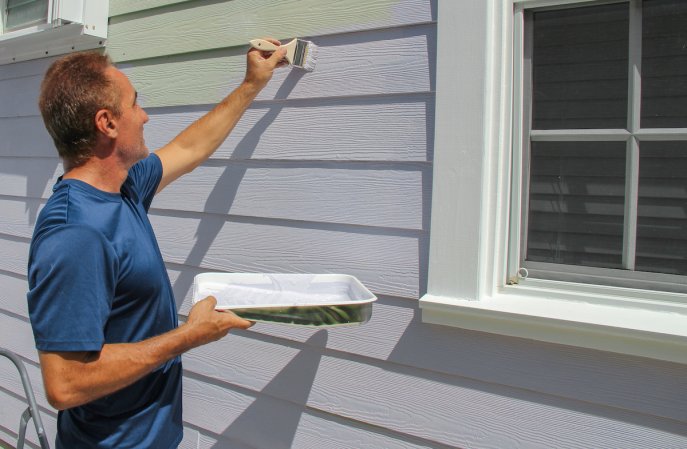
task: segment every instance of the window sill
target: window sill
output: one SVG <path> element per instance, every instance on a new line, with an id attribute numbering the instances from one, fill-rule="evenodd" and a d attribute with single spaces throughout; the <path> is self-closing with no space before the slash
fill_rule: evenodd
<path id="1" fill-rule="evenodd" d="M 687 307 L 683 304 L 662 303 L 658 306 L 643 303 L 634 298 L 614 298 L 601 294 L 593 298 L 582 287 L 579 291 L 547 289 L 540 286 L 509 286 L 493 297 L 478 301 L 426 295 L 420 301 L 423 322 L 451 326 L 503 335 L 600 350 L 687 364 Z"/>

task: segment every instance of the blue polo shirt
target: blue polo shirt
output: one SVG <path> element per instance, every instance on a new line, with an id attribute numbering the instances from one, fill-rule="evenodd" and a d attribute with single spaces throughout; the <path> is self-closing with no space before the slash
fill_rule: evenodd
<path id="1" fill-rule="evenodd" d="M 53 194 L 39 214 L 30 249 L 28 273 L 29 284 L 28 301 L 30 317 L 37 349 L 41 351 L 100 351 L 104 344 L 137 342 L 166 332 L 178 326 L 175 303 L 170 282 L 147 213 L 162 175 L 162 166 L 158 157 L 152 154 L 132 167 L 120 193 L 103 192 L 79 180 L 60 179 L 54 187 Z M 84 405 L 59 412 L 56 448 L 176 448 L 182 438 L 181 361 L 178 357 L 167 362 L 143 378 L 122 390 Z"/>

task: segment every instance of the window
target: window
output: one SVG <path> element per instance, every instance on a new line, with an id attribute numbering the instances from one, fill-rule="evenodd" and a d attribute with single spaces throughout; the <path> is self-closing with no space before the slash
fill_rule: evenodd
<path id="1" fill-rule="evenodd" d="M 687 302 L 685 260 L 687 121 L 687 94 L 684 31 L 687 27 L 680 0 L 513 0 L 509 2 L 438 2 L 436 101 L 431 222 L 426 294 L 419 299 L 423 322 L 679 362 L 687 364 Z"/>
<path id="2" fill-rule="evenodd" d="M 524 196 L 521 251 L 519 263 L 531 277 L 679 292 L 687 292 L 687 102 L 687 4 L 680 0 L 634 0 L 623 3 L 568 6 L 564 8 L 526 10 L 524 59 L 529 77 L 524 80 L 525 112 L 524 173 Z"/>
<path id="3" fill-rule="evenodd" d="M 46 23 L 48 15 L 48 0 L 6 0 L 5 4 L 3 17 L 4 21 L 4 31 L 11 31 L 35 24 L 40 23 Z"/>
<path id="4" fill-rule="evenodd" d="M 71 51 L 78 51 L 103 47 L 107 36 L 108 14 L 108 0 L 0 0 L 0 65 L 67 53 Z"/>

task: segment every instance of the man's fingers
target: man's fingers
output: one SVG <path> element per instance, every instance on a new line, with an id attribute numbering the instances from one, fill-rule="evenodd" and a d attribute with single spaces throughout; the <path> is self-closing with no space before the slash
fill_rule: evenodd
<path id="1" fill-rule="evenodd" d="M 213 296 L 208 296 L 202 301 L 206 301 L 209 308 L 213 309 L 216 307 L 217 301 L 215 297 Z"/>
<path id="2" fill-rule="evenodd" d="M 268 51 L 259 49 L 251 46 L 250 50 L 249 48 L 249 53 L 253 52 L 257 52 L 261 55 L 263 59 L 267 59 L 277 52 L 277 50 L 273 51 Z M 282 46 L 279 40 L 271 38 L 261 38 L 262 40 L 267 41 L 273 44 L 278 47 Z"/>
<path id="3" fill-rule="evenodd" d="M 236 328 L 244 329 L 244 330 L 249 328 L 253 326 L 255 322 L 244 319 L 240 317 L 230 310 L 224 310 L 220 312 L 226 314 L 231 317 L 231 327 Z"/>
<path id="4" fill-rule="evenodd" d="M 285 62 L 284 59 L 286 55 L 287 51 L 285 48 L 278 48 L 278 49 L 273 52 L 273 54 L 267 59 L 271 62 L 274 67 L 276 67 L 283 62 Z"/>
<path id="5" fill-rule="evenodd" d="M 240 321 L 238 325 L 234 326 L 235 327 L 245 330 L 251 327 L 255 324 L 255 322 L 243 319 L 240 319 Z"/>
<path id="6" fill-rule="evenodd" d="M 276 45 L 277 46 L 281 46 L 281 42 L 278 40 L 273 38 L 267 37 L 263 38 L 262 39 L 272 43 Z"/>

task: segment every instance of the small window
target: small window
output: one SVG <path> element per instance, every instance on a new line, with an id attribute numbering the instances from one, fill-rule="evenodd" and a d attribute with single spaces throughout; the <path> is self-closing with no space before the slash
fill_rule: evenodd
<path id="1" fill-rule="evenodd" d="M 106 45 L 108 22 L 108 0 L 0 0 L 0 65 L 10 64 L 39 58 L 56 56 L 70 52 L 101 48 Z"/>
<path id="2" fill-rule="evenodd" d="M 529 277 L 687 293 L 687 76 L 687 2 L 680 0 L 632 0 L 622 3 L 571 6 L 527 11 L 525 25 L 525 73 L 532 74 L 525 80 L 524 137 L 523 198 L 520 268 L 526 268 Z"/>
<path id="3" fill-rule="evenodd" d="M 3 23 L 5 32 L 12 31 L 40 23 L 46 23 L 48 16 L 48 0 L 5 0 L 5 4 L 3 10 Z"/>

